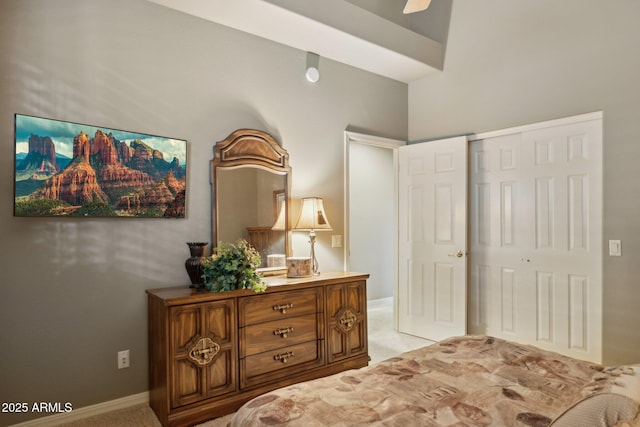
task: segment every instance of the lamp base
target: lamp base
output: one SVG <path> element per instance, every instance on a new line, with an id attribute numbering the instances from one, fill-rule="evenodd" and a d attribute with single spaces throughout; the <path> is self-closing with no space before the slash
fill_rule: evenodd
<path id="1" fill-rule="evenodd" d="M 310 231 L 309 235 L 311 251 L 310 256 L 312 264 L 312 275 L 316 276 L 320 274 L 319 269 L 319 267 L 317 259 L 315 255 L 315 249 L 316 235 L 314 231 Z"/>

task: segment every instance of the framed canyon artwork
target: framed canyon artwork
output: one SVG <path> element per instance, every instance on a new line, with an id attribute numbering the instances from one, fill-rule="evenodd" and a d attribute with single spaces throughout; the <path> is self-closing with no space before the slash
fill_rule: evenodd
<path id="1" fill-rule="evenodd" d="M 186 168 L 187 144 L 185 140 L 177 139 L 24 115 L 15 114 L 15 183 L 14 216 L 29 217 L 67 216 L 72 217 L 128 217 L 185 218 Z"/>

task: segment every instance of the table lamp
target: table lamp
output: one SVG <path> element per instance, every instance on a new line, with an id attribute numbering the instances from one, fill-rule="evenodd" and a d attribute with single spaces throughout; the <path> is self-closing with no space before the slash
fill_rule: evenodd
<path id="1" fill-rule="evenodd" d="M 330 231 L 332 228 L 328 221 L 323 205 L 323 198 L 312 197 L 307 198 L 303 198 L 300 213 L 293 229 L 300 231 L 309 231 L 309 240 L 311 247 L 311 251 L 310 255 L 312 262 L 312 271 L 314 275 L 319 275 L 318 264 L 315 254 L 314 246 L 316 241 L 316 231 Z"/>

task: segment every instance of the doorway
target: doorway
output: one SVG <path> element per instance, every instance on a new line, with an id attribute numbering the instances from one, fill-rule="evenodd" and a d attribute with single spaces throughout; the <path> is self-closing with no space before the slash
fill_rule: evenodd
<path id="1" fill-rule="evenodd" d="M 367 289 L 367 300 L 394 299 L 394 308 L 397 289 L 397 149 L 406 142 L 351 132 L 345 132 L 345 254 L 344 264 L 346 270 L 366 272 L 370 274 Z"/>

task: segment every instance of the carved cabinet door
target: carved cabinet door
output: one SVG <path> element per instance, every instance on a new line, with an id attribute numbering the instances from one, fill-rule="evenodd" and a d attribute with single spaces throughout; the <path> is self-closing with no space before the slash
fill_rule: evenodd
<path id="1" fill-rule="evenodd" d="M 367 341 L 366 308 L 366 281 L 358 281 L 341 284 L 326 286 L 326 301 L 328 362 L 332 363 L 346 358 L 368 353 Z"/>
<path id="2" fill-rule="evenodd" d="M 171 407 L 174 408 L 199 401 L 203 399 L 235 391 L 237 387 L 236 378 L 236 331 L 235 299 L 218 301 L 174 307 L 170 309 L 171 397 Z"/>

